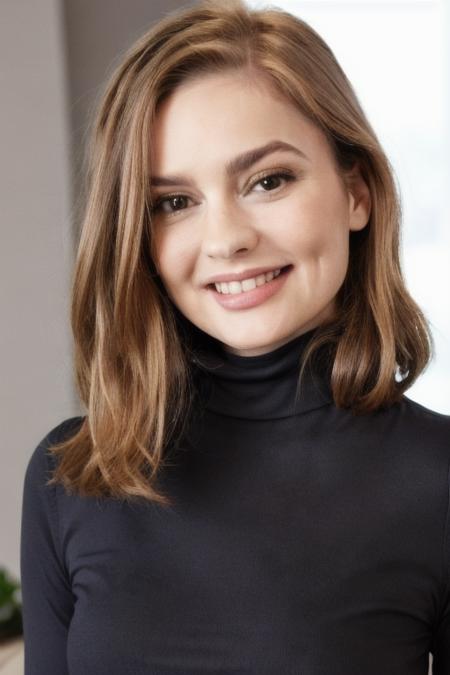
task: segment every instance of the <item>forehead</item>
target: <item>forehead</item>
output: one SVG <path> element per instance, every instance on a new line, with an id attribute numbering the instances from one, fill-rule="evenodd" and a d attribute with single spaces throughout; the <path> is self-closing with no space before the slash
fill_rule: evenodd
<path id="1" fill-rule="evenodd" d="M 249 148 L 260 146 L 275 138 L 297 146 L 307 155 L 321 151 L 329 154 L 328 142 L 322 130 L 302 113 L 296 106 L 262 78 L 251 79 L 239 73 L 203 75 L 180 84 L 160 105 L 155 116 L 151 146 L 151 163 L 155 172 L 182 170 L 184 166 L 215 160 L 222 162 Z"/>

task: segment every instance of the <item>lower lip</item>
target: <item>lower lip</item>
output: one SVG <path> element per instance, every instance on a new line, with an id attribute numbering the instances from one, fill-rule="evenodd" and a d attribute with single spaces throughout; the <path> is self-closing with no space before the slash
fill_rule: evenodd
<path id="1" fill-rule="evenodd" d="M 227 309 L 247 309 L 261 304 L 278 292 L 284 284 L 293 266 L 287 266 L 277 277 L 266 283 L 251 290 L 235 294 L 226 294 L 220 293 L 214 288 L 207 289 L 213 296 L 216 301 L 223 307 Z"/>

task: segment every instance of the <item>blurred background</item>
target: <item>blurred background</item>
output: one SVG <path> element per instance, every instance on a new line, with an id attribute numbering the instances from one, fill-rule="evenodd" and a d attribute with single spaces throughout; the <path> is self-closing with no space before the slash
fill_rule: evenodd
<path id="1" fill-rule="evenodd" d="M 0 389 L 1 441 L 0 500 L 0 563 L 18 578 L 20 523 L 23 480 L 27 462 L 39 441 L 62 420 L 81 413 L 74 387 L 72 372 L 72 347 L 69 320 L 69 289 L 78 230 L 75 219 L 83 170 L 83 156 L 90 118 L 107 79 L 130 44 L 154 21 L 179 7 L 193 3 L 168 0 L 0 0 L 0 268 L 1 272 Z M 394 167 L 402 197 L 404 214 L 402 256 L 408 287 L 430 320 L 436 344 L 436 359 L 406 395 L 438 412 L 450 414 L 450 95 L 450 3 L 446 0 L 280 0 L 272 3 L 305 19 L 325 38 L 354 85 L 360 100 Z M 250 7 L 270 4 L 248 0 Z"/>

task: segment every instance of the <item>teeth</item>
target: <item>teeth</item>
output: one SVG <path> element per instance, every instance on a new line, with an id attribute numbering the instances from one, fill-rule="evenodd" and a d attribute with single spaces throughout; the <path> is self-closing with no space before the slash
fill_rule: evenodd
<path id="1" fill-rule="evenodd" d="M 257 275 L 257 277 L 246 279 L 241 281 L 223 282 L 215 283 L 215 287 L 218 292 L 226 294 L 236 294 L 250 290 L 251 290 L 268 282 L 279 275 L 281 271 L 281 268 L 264 274 Z"/>

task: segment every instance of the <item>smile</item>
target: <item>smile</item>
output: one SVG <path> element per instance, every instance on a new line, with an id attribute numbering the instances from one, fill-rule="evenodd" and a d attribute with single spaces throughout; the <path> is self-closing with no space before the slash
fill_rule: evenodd
<path id="1" fill-rule="evenodd" d="M 283 286 L 294 265 L 287 266 L 258 276 L 254 278 L 246 279 L 241 281 L 223 282 L 211 284 L 207 289 L 219 305 L 229 310 L 246 309 L 254 307 L 263 303 L 278 292 Z"/>
<path id="2" fill-rule="evenodd" d="M 255 288 L 263 285 L 279 275 L 282 268 L 262 274 L 259 275 L 253 278 L 249 278 L 241 281 L 224 282 L 214 283 L 217 292 L 227 294 L 236 294 L 249 291 Z"/>

